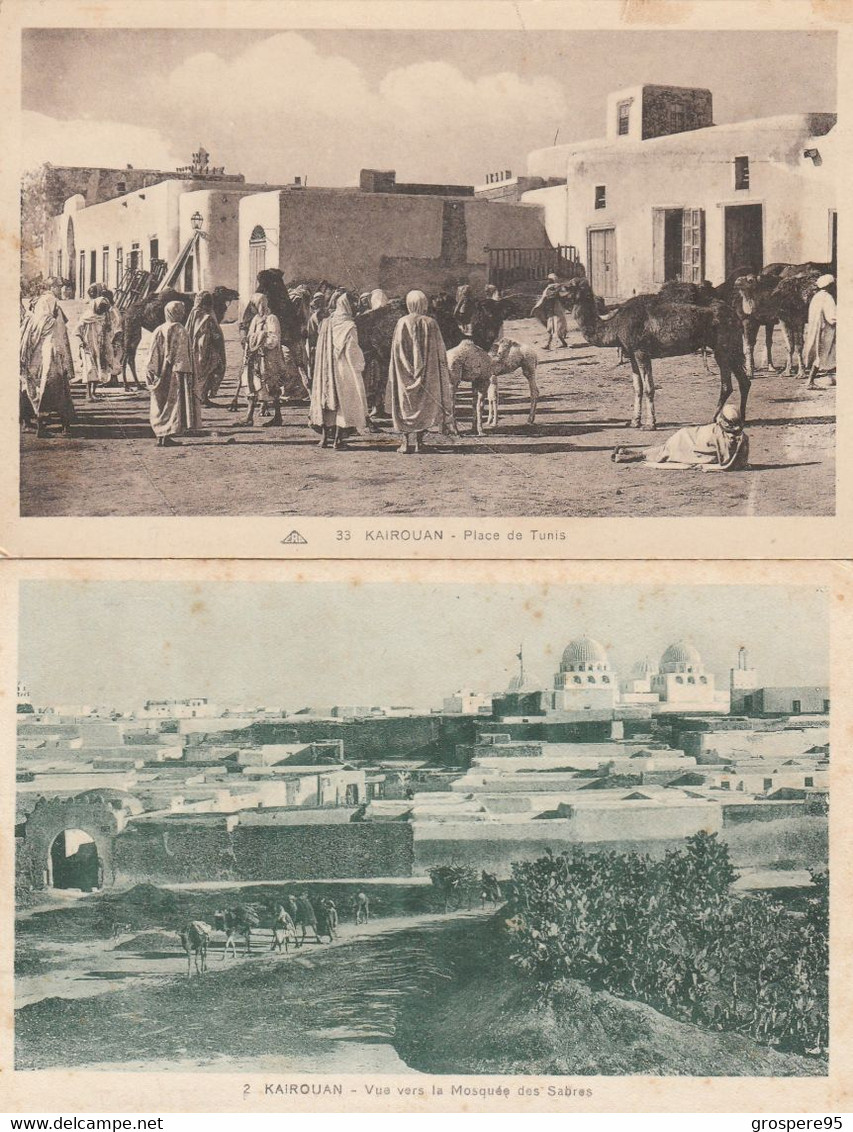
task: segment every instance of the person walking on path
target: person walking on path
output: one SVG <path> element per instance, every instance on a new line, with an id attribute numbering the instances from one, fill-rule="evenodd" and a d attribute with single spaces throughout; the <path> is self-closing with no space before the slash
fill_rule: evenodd
<path id="1" fill-rule="evenodd" d="M 808 380 L 807 389 L 816 389 L 815 379 L 821 369 L 828 369 L 830 356 L 835 344 L 837 313 L 836 301 L 830 289 L 835 282 L 835 277 L 828 273 L 819 277 L 816 281 L 817 292 L 811 298 L 808 311 L 808 322 L 804 353 L 804 363 L 807 369 Z M 835 373 L 830 373 L 830 385 L 836 385 Z"/>

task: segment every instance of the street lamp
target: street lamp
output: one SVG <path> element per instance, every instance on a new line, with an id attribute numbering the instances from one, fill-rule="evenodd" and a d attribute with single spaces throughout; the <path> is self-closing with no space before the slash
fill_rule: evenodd
<path id="1" fill-rule="evenodd" d="M 190 219 L 191 224 L 194 231 L 199 232 L 202 230 L 203 218 L 199 211 L 195 211 L 192 215 Z"/>

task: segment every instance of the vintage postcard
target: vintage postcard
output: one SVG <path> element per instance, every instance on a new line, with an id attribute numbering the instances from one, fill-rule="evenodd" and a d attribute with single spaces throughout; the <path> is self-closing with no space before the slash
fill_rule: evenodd
<path id="1" fill-rule="evenodd" d="M 315 564 L 125 564 L 7 564 L 3 611 L 5 687 L 17 680 L 17 701 L 4 697 L 3 731 L 17 758 L 6 762 L 3 902 L 16 929 L 2 971 L 15 1023 L 3 1028 L 0 1096 L 14 1112 L 44 1106 L 46 1094 L 64 1109 L 127 1111 L 459 1110 L 836 1112 L 849 1106 L 850 1025 L 849 956 L 849 777 L 837 760 L 850 729 L 850 571 L 833 564 L 659 564 L 653 581 L 646 565 L 529 563 Z"/>
<path id="2" fill-rule="evenodd" d="M 1 549 L 10 556 L 471 557 L 843 557 L 851 548 L 848 411 L 836 443 L 836 321 L 838 281 L 849 261 L 839 249 L 838 205 L 851 143 L 838 107 L 850 94 L 850 28 L 844 4 L 633 0 L 587 4 L 466 3 L 114 3 L 93 7 L 66 0 L 10 2 L 3 6 L 5 171 L 6 241 L 5 308 L 22 330 L 3 344 L 20 375 L 17 422 L 9 384 Z"/>

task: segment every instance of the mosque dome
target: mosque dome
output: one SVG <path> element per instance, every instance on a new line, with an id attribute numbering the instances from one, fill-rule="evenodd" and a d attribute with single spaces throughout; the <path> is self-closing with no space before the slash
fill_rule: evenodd
<path id="1" fill-rule="evenodd" d="M 576 671 L 584 666 L 597 665 L 608 667 L 608 658 L 604 647 L 598 642 L 586 636 L 582 636 L 569 642 L 563 653 L 560 667 L 562 671 Z"/>
<path id="2" fill-rule="evenodd" d="M 661 658 L 660 669 L 661 673 L 674 673 L 697 670 L 701 670 L 702 666 L 701 656 L 696 648 L 689 644 L 682 641 L 678 641 L 672 644 L 666 649 Z"/>
<path id="3" fill-rule="evenodd" d="M 651 658 L 647 655 L 643 659 L 636 662 L 633 667 L 632 672 L 632 678 L 637 679 L 644 679 L 651 675 L 655 674 L 657 671 Z"/>

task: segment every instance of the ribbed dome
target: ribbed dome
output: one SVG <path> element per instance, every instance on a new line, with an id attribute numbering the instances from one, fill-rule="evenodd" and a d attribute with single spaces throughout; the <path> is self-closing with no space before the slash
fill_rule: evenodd
<path id="1" fill-rule="evenodd" d="M 632 677 L 636 679 L 642 679 L 653 674 L 657 671 L 650 657 L 646 656 L 641 660 L 635 663 L 632 670 Z"/>
<path id="2" fill-rule="evenodd" d="M 598 642 L 586 636 L 570 641 L 564 651 L 561 663 L 561 671 L 576 670 L 580 665 L 599 664 L 608 664 L 607 654 L 603 646 Z"/>
<path id="3" fill-rule="evenodd" d="M 689 667 L 697 670 L 702 667 L 701 654 L 691 645 L 680 641 L 671 645 L 666 649 L 661 658 L 660 669 L 663 673 L 669 673 L 682 671 Z"/>

